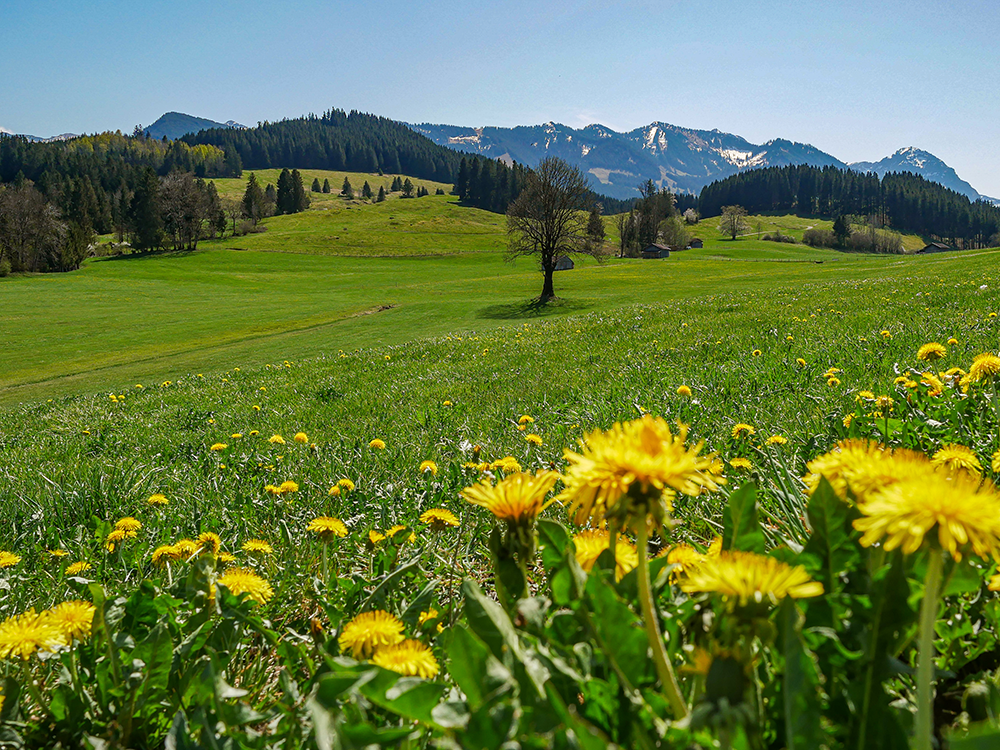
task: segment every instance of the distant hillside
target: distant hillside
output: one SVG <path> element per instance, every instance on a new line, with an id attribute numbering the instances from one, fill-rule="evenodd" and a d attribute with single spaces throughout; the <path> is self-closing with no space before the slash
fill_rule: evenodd
<path id="1" fill-rule="evenodd" d="M 169 140 L 176 140 L 187 134 L 196 133 L 202 130 L 218 128 L 243 128 L 246 127 L 232 120 L 222 123 L 177 112 L 169 112 L 163 115 L 152 124 L 142 129 L 154 138 L 161 139 L 164 135 Z"/>
<path id="2" fill-rule="evenodd" d="M 870 172 L 882 177 L 891 172 L 911 172 L 922 176 L 929 181 L 935 182 L 964 195 L 973 201 L 983 198 L 970 184 L 959 177 L 954 169 L 932 154 L 911 146 L 900 149 L 892 155 L 877 162 L 856 162 L 849 165 L 851 169 L 863 172 Z"/>
<path id="3" fill-rule="evenodd" d="M 578 129 L 551 122 L 537 126 L 468 128 L 445 125 L 420 124 L 410 126 L 435 142 L 454 149 L 533 166 L 546 156 L 555 155 L 580 168 L 589 175 L 593 189 L 597 192 L 623 199 L 638 197 L 637 185 L 651 178 L 658 186 L 681 192 L 698 193 L 705 185 L 748 168 L 805 164 L 821 167 L 828 166 L 845 167 L 844 163 L 812 146 L 778 138 L 758 146 L 739 136 L 718 131 L 693 130 L 659 122 L 622 134 L 597 123 Z"/>

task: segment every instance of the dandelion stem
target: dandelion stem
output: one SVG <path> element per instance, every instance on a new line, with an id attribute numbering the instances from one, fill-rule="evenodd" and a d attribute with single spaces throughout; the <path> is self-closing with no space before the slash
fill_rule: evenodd
<path id="1" fill-rule="evenodd" d="M 325 541 L 322 546 L 322 578 L 324 589 L 328 588 L 328 555 L 327 548 L 328 544 Z"/>
<path id="2" fill-rule="evenodd" d="M 920 612 L 917 676 L 916 750 L 931 750 L 933 729 L 933 691 L 935 622 L 937 617 L 943 566 L 943 550 L 932 549 L 929 555 L 924 594 Z"/>
<path id="3" fill-rule="evenodd" d="M 667 655 L 656 615 L 650 583 L 647 552 L 648 542 L 648 528 L 644 517 L 638 525 L 637 536 L 638 567 L 637 565 L 638 591 L 646 632 L 650 645 L 656 670 L 676 719 L 680 720 L 686 717 L 688 713 L 687 706 L 681 694 L 674 672 Z"/>

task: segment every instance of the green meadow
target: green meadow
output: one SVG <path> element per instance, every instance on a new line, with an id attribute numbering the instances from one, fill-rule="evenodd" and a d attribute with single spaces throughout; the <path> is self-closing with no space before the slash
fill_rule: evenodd
<path id="1" fill-rule="evenodd" d="M 504 217 L 457 205 L 453 197 L 432 195 L 417 199 L 393 198 L 379 205 L 326 195 L 305 213 L 268 219 L 263 233 L 202 242 L 196 252 L 130 255 L 90 260 L 77 272 L 3 279 L 0 286 L 5 312 L 2 323 L 5 345 L 0 353 L 0 403 L 8 404 L 72 393 L 119 389 L 135 382 L 174 379 L 192 371 L 213 371 L 290 356 L 300 358 L 387 345 L 461 331 L 482 331 L 540 317 L 556 317 L 735 292 L 755 295 L 793 290 L 812 284 L 919 277 L 930 280 L 954 272 L 987 274 L 993 255 L 980 253 L 919 258 L 867 257 L 745 238 L 733 242 L 720 238 L 709 220 L 694 228 L 706 240 L 705 249 L 680 252 L 665 260 L 610 259 L 602 265 L 588 259 L 556 277 L 559 302 L 540 310 L 529 303 L 540 287 L 540 275 L 532 262 L 504 263 Z M 805 223 L 795 217 L 769 217 L 792 231 Z M 224 190 L 239 193 L 238 181 L 221 181 Z"/>
<path id="2" fill-rule="evenodd" d="M 926 718 L 927 653 L 939 653 L 937 731 L 954 738 L 989 712 L 961 718 L 967 689 L 1000 705 L 1000 683 L 985 657 L 1000 651 L 1000 602 L 990 589 L 994 564 L 970 552 L 961 562 L 943 554 L 930 534 L 906 555 L 866 543 L 855 526 L 861 497 L 837 472 L 838 440 L 858 439 L 862 467 L 922 498 L 926 485 L 964 492 L 944 509 L 969 534 L 1000 535 L 989 519 L 1000 498 L 979 476 L 996 479 L 1000 444 L 996 396 L 1000 365 L 973 359 L 997 347 L 1000 250 L 921 256 L 861 256 L 746 238 L 726 242 L 707 220 L 696 227 L 706 246 L 659 260 L 587 260 L 556 276 L 557 302 L 538 307 L 541 275 L 533 264 L 502 261 L 504 219 L 433 196 L 374 205 L 327 195 L 304 214 L 268 219 L 265 233 L 200 243 L 198 251 L 91 259 L 77 272 L 0 279 L 0 521 L 0 744 L 111 747 L 508 747 L 514 737 L 525 747 L 791 747 L 774 738 L 793 732 L 796 747 L 905 748 L 914 716 Z M 623 476 L 641 495 L 611 554 L 597 514 L 586 531 L 571 523 L 558 491 L 573 501 L 574 450 L 590 451 L 617 421 L 633 430 L 611 453 L 608 484 Z M 827 451 L 830 481 L 801 479 Z M 797 217 L 763 217 L 793 234 L 809 226 Z M 882 443 L 919 452 L 896 466 Z M 679 492 L 639 483 L 635 465 Z M 650 508 L 670 518 L 647 537 Z M 941 450 L 960 463 L 938 469 Z M 939 359 L 917 357 L 929 341 Z"/>

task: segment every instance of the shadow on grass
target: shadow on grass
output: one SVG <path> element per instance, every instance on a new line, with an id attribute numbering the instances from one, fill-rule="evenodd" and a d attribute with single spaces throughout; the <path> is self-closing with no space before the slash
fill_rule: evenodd
<path id="1" fill-rule="evenodd" d="M 125 253 L 115 255 L 97 256 L 91 259 L 95 262 L 136 261 L 153 259 L 174 258 L 183 258 L 188 257 L 200 251 L 200 249 L 188 250 L 189 249 L 177 250 L 170 249 L 166 250 L 144 251 L 137 252 Z"/>
<path id="2" fill-rule="evenodd" d="M 546 317 L 550 316 L 575 313 L 588 309 L 592 305 L 576 300 L 571 300 L 557 297 L 544 303 L 535 298 L 525 301 L 501 305 L 495 305 L 482 308 L 475 314 L 478 319 L 504 320 L 510 320 Z"/>

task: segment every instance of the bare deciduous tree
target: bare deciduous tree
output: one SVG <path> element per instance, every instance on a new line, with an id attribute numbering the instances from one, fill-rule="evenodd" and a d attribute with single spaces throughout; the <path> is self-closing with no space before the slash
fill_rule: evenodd
<path id="1" fill-rule="evenodd" d="M 600 251 L 594 243 L 588 242 L 587 225 L 592 194 L 582 171 L 555 157 L 548 157 L 540 162 L 536 168 L 528 173 L 526 183 L 518 198 L 509 205 L 507 212 L 508 261 L 523 256 L 537 256 L 544 276 L 543 287 L 539 300 L 544 303 L 554 297 L 553 275 L 558 258 L 572 254 L 587 254 L 600 257 Z"/>

